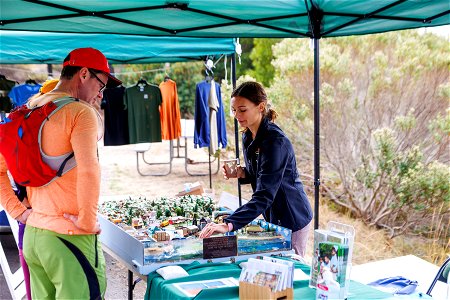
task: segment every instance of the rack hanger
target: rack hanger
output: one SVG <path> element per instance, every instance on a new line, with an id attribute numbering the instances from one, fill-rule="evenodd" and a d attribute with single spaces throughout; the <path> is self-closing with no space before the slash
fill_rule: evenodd
<path id="1" fill-rule="evenodd" d="M 167 70 L 165 73 L 164 82 L 166 82 L 171 79 L 167 72 Z"/>
<path id="2" fill-rule="evenodd" d="M 209 70 L 205 70 L 205 74 L 206 74 L 205 78 L 206 82 L 211 82 L 212 79 L 213 81 L 213 76 L 211 76 L 209 72 L 207 71 Z M 213 74 L 212 70 L 211 73 Z"/>
<path id="3" fill-rule="evenodd" d="M 148 85 L 148 83 L 142 76 L 138 81 L 136 85 L 142 85 L 140 84 L 147 85 Z"/>
<path id="4" fill-rule="evenodd" d="M 210 81 L 214 79 L 214 74 L 212 68 L 214 68 L 214 62 L 207 56 L 204 64 L 205 66 L 205 71 L 206 75 L 205 80 L 208 82 L 212 82 Z"/>

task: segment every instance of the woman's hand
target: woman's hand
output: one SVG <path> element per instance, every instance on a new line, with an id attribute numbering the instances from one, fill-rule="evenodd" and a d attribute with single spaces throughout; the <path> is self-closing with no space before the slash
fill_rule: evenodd
<path id="1" fill-rule="evenodd" d="M 230 167 L 228 163 L 226 161 L 222 167 L 222 171 L 224 178 L 228 180 L 230 178 L 245 178 L 245 172 L 243 168 L 239 165 L 234 165 Z"/>
<path id="2" fill-rule="evenodd" d="M 20 216 L 15 219 L 23 224 L 26 224 L 27 220 L 29 216 L 32 212 L 32 209 L 31 208 L 27 208 Z"/>
<path id="3" fill-rule="evenodd" d="M 228 224 L 225 223 L 217 224 L 213 222 L 212 222 L 210 223 L 209 223 L 204 227 L 199 236 L 201 238 L 207 238 L 209 237 L 215 233 L 224 233 L 229 232 L 229 229 Z"/>
<path id="4" fill-rule="evenodd" d="M 78 217 L 79 216 L 70 214 L 66 213 L 63 213 L 64 217 L 72 222 L 77 228 L 81 229 L 78 225 Z M 101 232 L 101 230 L 99 222 L 97 221 L 93 230 L 93 233 L 98 234 L 102 233 Z"/>

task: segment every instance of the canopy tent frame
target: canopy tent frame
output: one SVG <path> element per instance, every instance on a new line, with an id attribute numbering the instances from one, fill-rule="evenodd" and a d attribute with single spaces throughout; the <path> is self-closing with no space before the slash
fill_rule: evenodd
<path id="1" fill-rule="evenodd" d="M 78 17 L 94 17 L 154 30 L 160 31 L 161 34 L 178 35 L 185 33 L 190 32 L 221 27 L 227 27 L 240 24 L 252 25 L 258 27 L 265 28 L 293 35 L 314 38 L 333 36 L 334 33 L 353 24 L 370 19 L 400 21 L 404 21 L 432 25 L 432 21 L 450 13 L 450 9 L 424 18 L 418 18 L 398 16 L 382 15 L 381 13 L 397 6 L 408 0 L 398 0 L 381 7 L 371 12 L 362 14 L 355 13 L 335 12 L 322 12 L 322 16 L 341 17 L 355 18 L 354 19 L 319 34 L 313 32 L 305 33 L 271 25 L 260 23 L 262 22 L 291 19 L 293 18 L 310 16 L 310 11 L 285 15 L 251 19 L 242 19 L 226 15 L 189 7 L 188 3 L 169 2 L 163 5 L 153 5 L 140 7 L 94 11 L 79 9 L 64 5 L 37 0 L 24 0 L 24 1 L 49 7 L 65 10 L 72 13 L 47 16 L 11 19 L 5 20 L 0 20 L 0 26 L 4 26 L 13 24 L 49 20 L 77 18 Z M 230 22 L 184 28 L 172 29 L 116 17 L 110 15 L 115 14 L 156 10 L 162 10 L 178 10 L 191 12 L 197 14 L 221 19 Z M 312 11 L 315 7 L 318 12 L 322 11 L 311 1 Z M 305 0 L 305 6 L 307 7 L 308 0 Z M 275 35 L 272 37 L 279 37 Z"/>

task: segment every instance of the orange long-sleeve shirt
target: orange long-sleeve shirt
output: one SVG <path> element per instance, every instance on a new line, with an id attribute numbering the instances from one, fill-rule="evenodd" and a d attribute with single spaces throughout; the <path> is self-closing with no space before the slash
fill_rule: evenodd
<path id="1" fill-rule="evenodd" d="M 176 84 L 173 80 L 168 80 L 163 82 L 159 85 L 162 97 L 162 103 L 160 109 L 161 131 L 161 136 L 163 140 L 173 140 L 179 138 L 181 135 L 181 121 L 179 103 Z"/>
<path id="2" fill-rule="evenodd" d="M 98 118 L 94 108 L 81 101 L 68 104 L 55 113 L 46 123 L 42 131 L 42 149 L 47 155 L 56 156 L 73 151 L 77 163 L 76 167 L 44 187 L 27 187 L 28 198 L 33 210 L 26 223 L 35 227 L 45 229 L 64 234 L 94 234 L 94 227 L 96 222 L 100 187 L 100 167 L 97 155 L 97 144 Z M 12 190 L 7 176 L 5 159 L 0 155 L 0 203 L 14 219 L 21 215 L 26 209 L 19 201 Z M 51 93 L 42 96 L 35 100 L 39 106 L 64 95 Z M 78 228 L 70 221 L 64 218 L 64 212 L 78 216 Z"/>

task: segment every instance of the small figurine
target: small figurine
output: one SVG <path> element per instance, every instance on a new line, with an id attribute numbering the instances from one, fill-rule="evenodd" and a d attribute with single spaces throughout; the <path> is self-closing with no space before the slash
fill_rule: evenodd
<path id="1" fill-rule="evenodd" d="M 169 241 L 170 239 L 170 238 L 169 234 L 163 231 L 157 231 L 159 232 L 155 232 L 155 235 L 154 233 L 153 238 L 155 238 L 158 242 L 165 241 Z"/>
<path id="2" fill-rule="evenodd" d="M 139 218 L 132 218 L 132 227 L 136 229 L 138 229 L 142 228 L 143 224 L 142 220 Z"/>
<path id="3" fill-rule="evenodd" d="M 200 220 L 200 222 L 199 229 L 201 230 L 206 226 L 207 222 L 207 221 L 203 216 Z"/>
<path id="4" fill-rule="evenodd" d="M 261 226 L 255 225 L 247 225 L 246 228 L 246 232 L 248 233 L 252 233 L 263 232 L 264 230 Z"/>
<path id="5" fill-rule="evenodd" d="M 188 235 L 192 235 L 198 232 L 199 230 L 199 228 L 195 225 L 190 225 L 192 226 L 187 226 Z"/>

